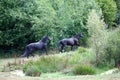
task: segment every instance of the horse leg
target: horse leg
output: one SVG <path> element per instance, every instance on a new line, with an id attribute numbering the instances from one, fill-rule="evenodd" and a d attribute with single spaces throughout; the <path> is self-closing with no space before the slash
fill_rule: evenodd
<path id="1" fill-rule="evenodd" d="M 43 52 L 42 51 L 40 48 L 39 52 L 39 56 L 41 56 Z"/>
<path id="2" fill-rule="evenodd" d="M 61 48 L 61 52 L 63 52 L 63 50 L 65 46 L 66 45 L 62 45 Z"/>
<path id="3" fill-rule="evenodd" d="M 76 44 L 77 46 L 81 46 L 80 45 L 78 42 L 78 40 Z"/>
<path id="4" fill-rule="evenodd" d="M 26 55 L 27 58 L 29 58 L 30 52 L 29 50 Z"/>
<path id="5" fill-rule="evenodd" d="M 44 47 L 46 54 L 47 55 L 48 55 L 47 50 L 47 46 Z"/>
<path id="6" fill-rule="evenodd" d="M 33 50 L 34 49 L 29 49 L 29 54 L 34 57 Z"/>
<path id="7" fill-rule="evenodd" d="M 34 55 L 32 53 L 33 49 L 31 47 L 27 47 L 27 57 L 28 59 L 31 54 L 34 58 Z"/>
<path id="8" fill-rule="evenodd" d="M 71 52 L 73 48 L 73 45 L 71 45 Z"/>
<path id="9" fill-rule="evenodd" d="M 25 47 L 25 50 L 23 55 L 21 56 L 23 57 L 27 57 L 29 53 L 28 47 Z"/>
<path id="10" fill-rule="evenodd" d="M 26 52 L 25 50 L 22 56 L 22 57 L 26 57 Z"/>
<path id="11" fill-rule="evenodd" d="M 29 58 L 29 54 L 27 54 L 27 58 Z"/>
<path id="12" fill-rule="evenodd" d="M 32 53 L 31 54 L 34 58 L 34 54 Z"/>

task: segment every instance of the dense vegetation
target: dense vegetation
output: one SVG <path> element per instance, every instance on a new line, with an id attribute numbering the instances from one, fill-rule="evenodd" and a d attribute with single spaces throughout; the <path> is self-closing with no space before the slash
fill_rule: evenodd
<path id="1" fill-rule="evenodd" d="M 23 48 L 28 43 L 40 40 L 43 35 L 48 34 L 52 37 L 51 45 L 54 46 L 55 46 L 59 39 L 61 39 L 65 37 L 70 37 L 77 33 L 78 32 L 82 32 L 84 35 L 85 36 L 83 40 L 81 41 L 84 43 L 86 43 L 87 35 L 87 31 L 86 24 L 87 14 L 93 9 L 97 10 L 99 14 L 99 7 L 94 0 L 83 1 L 83 0 L 41 0 L 24 0 L 26 1 L 20 0 L 13 0 L 15 1 L 7 0 L 1 0 L 0 3 L 0 18 L 1 16 L 0 25 L 0 47 L 1 45 L 2 49 L 6 49 L 6 50 L 14 48 L 20 49 Z"/>
<path id="2" fill-rule="evenodd" d="M 113 0 L 96 0 L 96 1 L 100 6 L 101 7 L 104 18 L 104 20 L 108 25 L 108 27 L 110 27 L 114 24 L 116 24 L 112 21 L 115 21 L 116 17 L 117 8 L 115 7 L 117 7 L 115 1 Z"/>
<path id="3" fill-rule="evenodd" d="M 115 0 L 117 5 L 117 10 L 118 8 L 117 13 L 116 23 L 119 24 L 120 24 L 120 0 Z"/>
<path id="4" fill-rule="evenodd" d="M 23 71 L 27 74 L 26 75 L 32 76 L 32 74 L 40 73 L 38 74 L 45 73 L 61 72 L 63 72 L 63 74 L 68 74 L 66 73 L 71 74 L 69 73 L 77 75 L 82 74 L 82 75 L 91 74 L 95 74 L 97 72 L 95 68 L 91 65 L 91 61 L 93 63 L 95 63 L 95 58 L 94 58 L 95 56 L 92 52 L 91 54 L 91 50 L 80 47 L 79 46 L 78 50 L 75 50 L 77 51 L 61 54 L 51 55 L 47 56 L 43 56 L 39 57 L 35 60 L 33 60 L 35 61 L 31 60 L 22 65 L 22 67 Z"/>
<path id="5" fill-rule="evenodd" d="M 24 52 L 23 51 L 26 44 L 40 40 L 45 34 L 47 34 L 52 38 L 50 44 L 48 45 L 52 48 L 56 48 L 58 40 L 59 40 L 66 37 L 71 37 L 75 34 L 79 32 L 82 32 L 85 38 L 79 39 L 80 44 L 88 47 L 92 50 L 91 52 L 94 60 L 93 63 L 89 63 L 92 64 L 96 63 L 101 65 L 113 67 L 115 65 L 116 67 L 119 62 L 120 64 L 120 58 L 119 60 L 120 54 L 119 55 L 120 49 L 119 51 L 120 44 L 120 30 L 119 26 L 120 22 L 120 1 L 118 0 L 66 0 L 0 0 L 0 51 L 3 51 L 9 52 L 9 50 L 13 51 L 15 50 Z M 86 59 L 85 56 L 81 56 L 79 53 L 79 48 L 78 51 L 75 55 L 71 55 L 74 57 L 70 57 L 70 61 L 66 58 L 62 59 L 58 57 L 54 64 L 50 63 L 52 62 L 57 58 L 53 57 L 47 57 L 47 59 L 43 57 L 39 60 L 35 62 L 29 62 L 25 65 L 23 69 L 29 73 L 29 70 L 33 69 L 35 67 L 35 70 L 36 68 L 38 72 L 53 72 L 58 71 L 67 67 L 67 65 L 63 63 L 61 66 L 57 65 L 62 63 L 59 61 L 66 61 L 66 63 L 71 65 L 72 64 L 77 64 L 80 62 L 79 57 L 80 56 Z M 90 66 L 86 68 L 89 72 L 89 67 L 92 75 L 94 72 L 91 68 L 93 67 Z M 49 63 L 50 67 L 46 69 L 43 68 L 46 66 L 45 62 Z M 75 69 L 79 69 L 78 67 L 82 68 L 83 66 L 78 65 Z M 86 56 L 86 53 L 89 53 L 88 51 L 85 51 L 85 54 L 81 54 Z M 30 68 L 26 68 L 31 65 L 32 65 Z M 33 64 L 37 65 L 33 67 Z M 76 71 L 73 68 L 73 72 Z M 41 70 L 38 69 L 39 66 Z M 92 61 L 91 58 L 89 61 Z M 113 26 L 117 26 L 117 28 L 115 27 Z M 43 65 L 40 64 L 45 64 Z"/>

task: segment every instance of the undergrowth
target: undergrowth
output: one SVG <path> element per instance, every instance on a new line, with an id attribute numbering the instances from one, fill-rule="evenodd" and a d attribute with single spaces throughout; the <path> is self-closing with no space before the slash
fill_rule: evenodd
<path id="1" fill-rule="evenodd" d="M 71 51 L 72 52 L 67 52 L 59 54 L 54 54 L 56 55 L 52 54 L 47 56 L 42 56 L 36 60 L 33 61 L 31 60 L 24 64 L 22 66 L 23 71 L 27 74 L 28 74 L 27 71 L 29 67 L 30 66 L 34 66 L 35 68 L 35 66 L 39 67 L 40 70 L 40 73 L 47 73 L 60 72 L 66 70 L 67 68 L 69 72 L 72 72 L 72 68 L 75 66 L 77 65 L 75 64 L 84 64 L 82 63 L 88 64 L 92 64 L 90 63 L 94 62 L 94 54 L 92 54 L 90 49 L 88 49 L 80 47 L 81 48 L 77 48 L 79 49 L 73 52 Z M 33 68 L 29 69 L 33 71 L 39 72 L 39 71 L 33 69 Z"/>

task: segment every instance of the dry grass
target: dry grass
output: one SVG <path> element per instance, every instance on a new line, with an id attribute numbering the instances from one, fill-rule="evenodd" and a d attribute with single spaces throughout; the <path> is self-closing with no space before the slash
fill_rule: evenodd
<path id="1" fill-rule="evenodd" d="M 47 78 L 43 77 L 42 78 L 42 74 L 41 77 L 32 77 L 24 76 L 26 77 L 21 77 L 14 75 L 13 75 L 8 72 L 0 72 L 0 80 L 120 80 L 120 73 L 109 75 L 99 76 L 101 75 L 89 75 L 75 76 L 66 76 L 60 77 L 62 76 L 58 77 L 45 77 Z"/>

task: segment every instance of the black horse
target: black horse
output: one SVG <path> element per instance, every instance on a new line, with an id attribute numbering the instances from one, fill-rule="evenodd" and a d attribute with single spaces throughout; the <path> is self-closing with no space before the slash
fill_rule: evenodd
<path id="1" fill-rule="evenodd" d="M 67 45 L 71 46 L 71 51 L 74 45 L 75 45 L 79 46 L 78 39 L 79 37 L 83 37 L 82 33 L 79 33 L 74 36 L 70 38 L 65 38 L 59 41 L 58 44 L 58 48 L 60 52 L 62 52 L 66 44 Z M 60 47 L 61 45 L 61 49 Z"/>
<path id="2" fill-rule="evenodd" d="M 33 57 L 35 56 L 31 53 L 35 50 L 45 50 L 46 51 L 46 55 L 48 55 L 47 50 L 47 42 L 46 44 L 47 40 L 50 40 L 50 37 L 47 35 L 45 35 L 40 41 L 33 43 L 28 44 L 25 48 L 25 52 L 24 53 L 22 56 L 23 57 L 27 57 L 28 59 L 29 55 L 32 55 Z"/>

